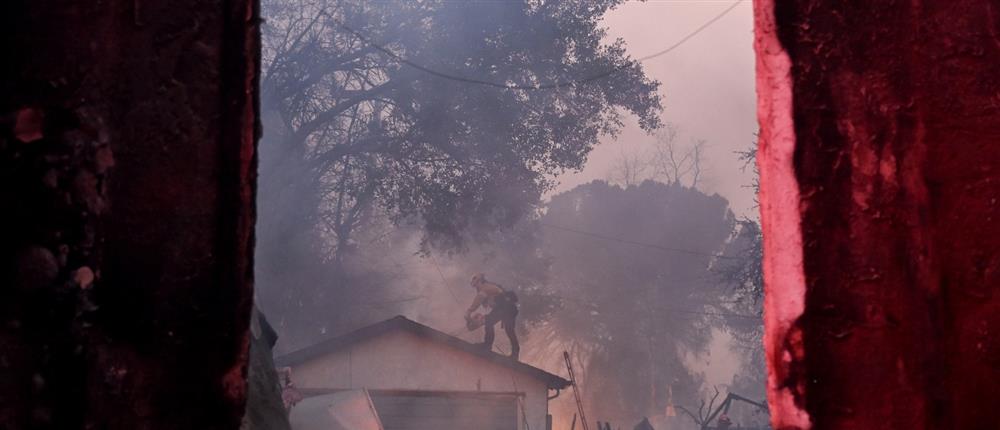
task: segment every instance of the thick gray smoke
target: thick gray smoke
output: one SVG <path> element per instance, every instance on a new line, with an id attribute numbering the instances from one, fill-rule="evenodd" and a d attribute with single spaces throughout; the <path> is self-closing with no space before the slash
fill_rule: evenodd
<path id="1" fill-rule="evenodd" d="M 755 128 L 749 1 L 672 52 L 641 64 L 633 60 L 678 41 L 726 6 L 715 2 L 598 2 L 597 9 L 580 2 L 346 2 L 330 0 L 267 0 L 262 98 L 265 133 L 261 146 L 257 273 L 258 303 L 281 335 L 275 352 L 281 354 L 399 314 L 475 343 L 483 333 L 466 331 L 462 316 L 475 294 L 468 281 L 477 272 L 518 293 L 521 299 L 522 360 L 564 375 L 561 353 L 566 349 L 578 360 L 587 406 L 602 418 L 629 427 L 644 416 L 662 415 L 668 406 L 695 405 L 718 385 L 736 381 L 739 390 L 758 388 L 761 381 L 739 363 L 755 333 L 735 326 L 752 320 L 759 305 L 743 292 L 747 282 L 720 275 L 721 263 L 750 256 L 739 243 L 740 217 L 753 214 L 752 175 L 734 152 L 751 147 Z M 609 77 L 547 90 L 524 90 L 518 86 L 565 82 L 610 70 Z M 553 404 L 558 428 L 567 427 L 573 406 L 566 395 Z M 496 346 L 500 352 L 510 348 L 501 334 Z"/>

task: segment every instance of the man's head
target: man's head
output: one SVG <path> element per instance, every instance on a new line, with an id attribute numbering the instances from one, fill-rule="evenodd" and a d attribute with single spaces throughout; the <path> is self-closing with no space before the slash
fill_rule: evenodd
<path id="1" fill-rule="evenodd" d="M 473 276 L 470 283 L 472 287 L 477 287 L 482 284 L 485 280 L 485 275 L 482 273 L 478 273 L 474 275 Z"/>

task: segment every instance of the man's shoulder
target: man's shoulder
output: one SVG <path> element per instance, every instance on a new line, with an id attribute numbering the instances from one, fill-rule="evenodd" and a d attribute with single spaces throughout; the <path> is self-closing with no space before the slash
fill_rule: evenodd
<path id="1" fill-rule="evenodd" d="M 493 295 L 501 293 L 505 290 L 497 284 L 489 282 L 483 285 L 481 291 L 487 294 Z"/>

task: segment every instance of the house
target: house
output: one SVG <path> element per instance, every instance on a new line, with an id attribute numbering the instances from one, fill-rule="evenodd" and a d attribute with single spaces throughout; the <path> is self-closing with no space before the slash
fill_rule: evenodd
<path id="1" fill-rule="evenodd" d="M 307 399 L 302 403 L 309 404 L 310 397 L 329 396 L 347 391 L 364 392 L 368 397 L 383 430 L 465 429 L 490 430 L 547 430 L 552 420 L 548 413 L 548 401 L 571 384 L 566 379 L 529 365 L 483 349 L 475 345 L 401 316 L 398 316 L 277 358 L 276 365 L 292 367 L 292 382 Z M 291 411 L 293 427 L 309 418 L 295 406 Z M 316 407 L 313 400 L 313 408 L 334 411 L 333 407 Z M 332 397 L 323 401 L 336 402 Z"/>

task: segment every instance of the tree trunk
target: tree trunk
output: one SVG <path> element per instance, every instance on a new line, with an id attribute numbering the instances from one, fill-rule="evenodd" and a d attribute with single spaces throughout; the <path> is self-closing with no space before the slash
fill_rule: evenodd
<path id="1" fill-rule="evenodd" d="M 275 368 L 272 350 L 277 340 L 277 334 L 262 313 L 255 307 L 251 318 L 250 341 L 250 355 L 248 361 L 248 381 L 246 411 L 240 430 L 290 430 L 288 415 L 282 397 L 282 383 Z"/>
<path id="2" fill-rule="evenodd" d="M 237 429 L 244 411 L 249 318 L 251 313 L 258 53 L 257 6 L 254 0 L 145 2 L 140 0 L 89 3 L 64 0 L 37 2 L 15 0 L 0 5 L 0 41 L 6 66 L 0 69 L 0 265 L 0 428 L 117 429 Z"/>
<path id="3" fill-rule="evenodd" d="M 1000 391 L 1000 226 L 996 218 L 1000 191 L 1000 150 L 996 147 L 1000 125 L 1000 4 L 987 0 L 960 0 L 913 2 L 808 0 L 794 1 L 760 0 L 755 2 L 760 123 L 761 212 L 765 238 L 766 336 L 769 372 L 769 397 L 775 428 L 859 429 L 964 429 L 997 428 L 995 393 Z"/>

